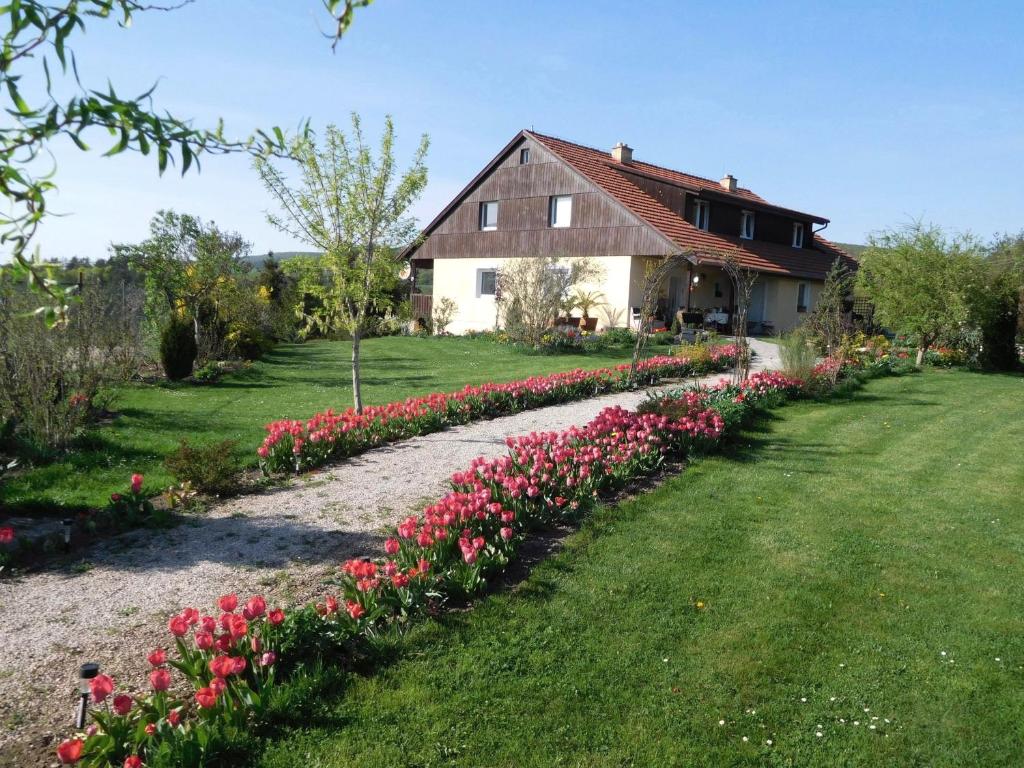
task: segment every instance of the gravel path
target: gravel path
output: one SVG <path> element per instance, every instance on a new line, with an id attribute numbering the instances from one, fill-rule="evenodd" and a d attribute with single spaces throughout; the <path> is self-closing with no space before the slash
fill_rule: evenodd
<path id="1" fill-rule="evenodd" d="M 95 660 L 117 681 L 143 681 L 148 649 L 167 644 L 166 618 L 186 604 L 208 609 L 223 592 L 263 593 L 271 604 L 305 602 L 319 593 L 324 579 L 345 558 L 379 549 L 383 527 L 445 493 L 450 473 L 465 468 L 474 457 L 504 453 L 506 436 L 561 429 L 588 421 L 607 405 L 633 407 L 645 397 L 643 392 L 627 392 L 545 408 L 459 427 L 380 448 L 262 494 L 240 497 L 217 505 L 202 516 L 165 531 L 133 531 L 95 545 L 80 568 L 53 569 L 0 583 L 0 765 L 52 764 L 53 733 L 65 731 L 72 719 L 77 668 L 82 661 Z M 774 345 L 758 344 L 759 367 L 774 367 Z M 720 374 L 703 381 L 718 381 Z"/>

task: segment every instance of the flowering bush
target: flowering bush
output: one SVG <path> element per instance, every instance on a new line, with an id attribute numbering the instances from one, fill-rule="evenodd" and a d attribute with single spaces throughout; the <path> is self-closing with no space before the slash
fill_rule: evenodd
<path id="1" fill-rule="evenodd" d="M 330 460 L 355 455 L 385 443 L 438 431 L 447 427 L 620 390 L 625 387 L 629 364 L 614 367 L 588 371 L 580 369 L 500 384 L 469 385 L 453 393 L 437 393 L 364 409 L 361 415 L 350 408 L 338 414 L 329 409 L 306 420 L 280 420 L 267 425 L 267 436 L 257 451 L 264 472 L 298 472 L 322 465 Z M 723 369 L 735 362 L 736 347 L 729 345 L 720 347 L 696 364 L 683 357 L 658 356 L 639 362 L 638 372 L 642 380 L 653 384 L 664 377 L 693 375 Z"/>

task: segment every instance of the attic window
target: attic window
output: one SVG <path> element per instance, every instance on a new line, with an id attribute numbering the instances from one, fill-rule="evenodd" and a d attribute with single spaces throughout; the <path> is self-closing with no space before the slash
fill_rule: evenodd
<path id="1" fill-rule="evenodd" d="M 694 226 L 702 230 L 707 231 L 709 226 L 709 202 L 698 200 L 694 204 Z"/>
<path id="2" fill-rule="evenodd" d="M 549 203 L 549 226 L 556 228 L 560 228 L 569 227 L 571 223 L 572 209 L 572 195 L 551 196 Z"/>
<path id="3" fill-rule="evenodd" d="M 530 159 L 530 152 L 529 148 L 521 148 L 519 155 L 519 164 L 522 165 L 528 164 Z"/>
<path id="4" fill-rule="evenodd" d="M 742 211 L 741 217 L 740 236 L 743 239 L 753 239 L 754 235 L 754 228 L 755 220 L 754 213 L 750 211 Z"/>
<path id="5" fill-rule="evenodd" d="M 485 231 L 492 231 L 497 229 L 498 217 L 498 207 L 499 205 L 497 201 L 487 201 L 480 204 L 479 220 L 480 230 Z"/>
<path id="6" fill-rule="evenodd" d="M 804 230 L 804 224 L 799 222 L 794 222 L 792 234 L 792 247 L 797 248 L 803 248 Z"/>

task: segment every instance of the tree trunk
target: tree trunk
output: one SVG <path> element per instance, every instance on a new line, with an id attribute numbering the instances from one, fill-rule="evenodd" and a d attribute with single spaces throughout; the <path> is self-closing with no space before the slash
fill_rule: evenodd
<path id="1" fill-rule="evenodd" d="M 193 319 L 194 333 L 194 337 L 197 353 L 198 356 L 200 348 L 200 329 L 198 317 L 198 309 L 194 312 Z"/>
<path id="2" fill-rule="evenodd" d="M 353 331 L 352 346 L 352 383 L 354 403 L 354 408 L 357 413 L 362 413 L 363 407 L 361 393 L 360 354 L 361 328 L 357 328 Z"/>
<path id="3" fill-rule="evenodd" d="M 922 343 L 917 350 L 916 361 L 916 365 L 919 367 L 923 365 L 924 361 L 924 357 L 927 347 L 927 346 Z"/>

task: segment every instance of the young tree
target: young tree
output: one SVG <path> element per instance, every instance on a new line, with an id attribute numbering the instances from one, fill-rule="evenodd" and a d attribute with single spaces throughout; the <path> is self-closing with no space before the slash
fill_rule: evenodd
<path id="1" fill-rule="evenodd" d="M 852 289 L 853 278 L 844 264 L 838 258 L 833 264 L 826 278 L 819 298 L 807 321 L 808 329 L 814 338 L 824 349 L 826 354 L 831 356 L 835 355 L 847 330 L 845 303 Z"/>
<path id="2" fill-rule="evenodd" d="M 0 191 L 9 205 L 0 215 L 0 242 L 10 246 L 16 273 L 48 298 L 50 305 L 43 308 L 49 324 L 65 318 L 70 292 L 48 279 L 38 256 L 30 253 L 31 242 L 47 213 L 47 197 L 55 191 L 54 172 L 45 164 L 46 174 L 37 176 L 38 161 L 54 140 L 65 136 L 84 152 L 89 149 L 85 141 L 91 127 L 114 138 L 106 156 L 132 149 L 146 155 L 155 153 L 160 174 L 180 154 L 182 174 L 196 166 L 202 153 L 250 152 L 260 156 L 285 154 L 289 145 L 282 130 L 257 131 L 245 140 L 226 139 L 222 125 L 207 130 L 194 128 L 190 121 L 156 109 L 151 98 L 156 86 L 135 98 L 124 98 L 109 82 L 104 90 L 87 89 L 79 80 L 79 70 L 69 41 L 85 31 L 86 21 L 115 19 L 127 28 L 136 12 L 170 11 L 187 4 L 189 0 L 162 5 L 133 0 L 20 0 L 0 6 L 0 16 L 6 23 L 0 60 L 0 83 L 6 118 L 0 130 Z M 335 25 L 327 36 L 334 47 L 352 23 L 355 9 L 367 6 L 372 0 L 322 0 Z M 70 98 L 57 95 L 70 87 Z"/>
<path id="3" fill-rule="evenodd" d="M 972 235 L 948 235 L 938 227 L 916 222 L 905 226 L 884 231 L 869 238 L 869 246 L 861 255 L 857 281 L 874 306 L 877 319 L 892 330 L 915 335 L 918 341 L 916 361 L 921 366 L 927 350 L 940 338 L 957 330 L 968 318 L 967 290 L 980 248 Z"/>
<path id="4" fill-rule="evenodd" d="M 281 208 L 282 215 L 268 215 L 271 225 L 323 252 L 320 281 L 307 279 L 299 286 L 321 301 L 312 321 L 324 331 L 344 330 L 352 336 L 352 384 L 355 410 L 362 412 L 360 365 L 361 340 L 373 322 L 373 312 L 383 313 L 394 306 L 393 290 L 401 267 L 399 251 L 415 238 L 417 227 L 408 210 L 421 194 L 428 180 L 425 159 L 430 140 L 424 134 L 408 169 L 399 176 L 394 159 L 394 127 L 390 115 L 386 118 L 377 158 L 364 140 L 359 117 L 353 113 L 351 138 L 334 126 L 329 125 L 319 146 L 312 140 L 300 142 L 293 157 L 299 169 L 299 180 L 292 186 L 283 171 L 266 158 L 258 158 L 254 164 L 267 190 Z"/>
<path id="5" fill-rule="evenodd" d="M 434 307 L 433 314 L 433 326 L 435 335 L 446 335 L 447 326 L 452 323 L 458 310 L 457 302 L 452 297 L 441 297 Z"/>

